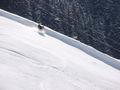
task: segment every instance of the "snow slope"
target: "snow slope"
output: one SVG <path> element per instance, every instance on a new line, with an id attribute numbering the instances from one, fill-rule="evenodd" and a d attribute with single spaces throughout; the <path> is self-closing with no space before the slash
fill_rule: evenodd
<path id="1" fill-rule="evenodd" d="M 54 31 L 46 27 L 45 28 L 46 34 L 45 36 L 40 33 L 37 28 L 37 24 L 29 20 L 25 19 L 21 17 L 7 12 L 2 10 L 0 10 L 0 90 L 119 90 L 120 88 L 120 62 L 116 59 L 115 59 L 96 50 L 86 45 Z"/>

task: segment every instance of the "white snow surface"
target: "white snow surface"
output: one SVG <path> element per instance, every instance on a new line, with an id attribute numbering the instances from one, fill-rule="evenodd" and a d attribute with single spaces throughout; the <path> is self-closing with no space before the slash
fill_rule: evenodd
<path id="1" fill-rule="evenodd" d="M 0 10 L 0 90 L 120 90 L 120 64 L 119 60 L 116 59 L 102 53 L 98 51 L 93 48 L 82 43 L 52 30 L 45 26 L 45 30 L 46 34 L 42 34 L 42 33 L 38 31 L 37 25 L 36 23 L 13 14 L 7 12 L 3 10 Z"/>

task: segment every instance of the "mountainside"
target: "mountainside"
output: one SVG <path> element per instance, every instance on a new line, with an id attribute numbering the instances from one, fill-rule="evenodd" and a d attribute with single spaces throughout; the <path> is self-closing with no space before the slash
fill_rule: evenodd
<path id="1" fill-rule="evenodd" d="M 102 53 L 82 43 L 63 35 L 52 30 L 46 27 L 45 26 L 45 30 L 46 34 L 43 35 L 42 33 L 38 31 L 37 24 L 33 22 L 23 18 L 7 12 L 0 10 L 0 90 L 119 90 L 120 88 L 120 77 L 119 79 L 120 73 L 120 62 L 116 59 Z"/>
<path id="2" fill-rule="evenodd" d="M 74 0 L 1 0 L 0 3 L 0 8 L 7 10 L 11 12 L 22 16 L 39 23 L 40 22 L 49 27 L 66 35 L 76 39 L 93 47 L 116 58 L 119 58 L 120 60 L 120 22 L 120 0 Z M 48 17 L 50 18 L 45 18 Z"/>

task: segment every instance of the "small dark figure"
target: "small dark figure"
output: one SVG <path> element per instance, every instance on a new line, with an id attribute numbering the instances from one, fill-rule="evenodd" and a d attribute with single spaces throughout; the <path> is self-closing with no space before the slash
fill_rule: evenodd
<path id="1" fill-rule="evenodd" d="M 39 30 L 42 31 L 44 27 L 43 25 L 39 24 L 38 27 Z"/>
<path id="2" fill-rule="evenodd" d="M 38 29 L 39 29 L 38 33 L 43 36 L 45 36 L 45 30 L 43 25 L 42 24 L 38 24 Z"/>

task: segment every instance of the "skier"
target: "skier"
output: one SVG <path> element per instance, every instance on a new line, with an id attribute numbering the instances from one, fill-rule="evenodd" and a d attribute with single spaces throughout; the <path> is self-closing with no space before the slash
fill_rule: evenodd
<path id="1" fill-rule="evenodd" d="M 42 24 L 38 24 L 38 27 L 39 31 L 43 31 L 44 27 Z"/>
<path id="2" fill-rule="evenodd" d="M 40 34 L 44 36 L 45 36 L 45 30 L 43 25 L 42 24 L 38 24 L 38 28 L 40 32 L 38 33 Z"/>

